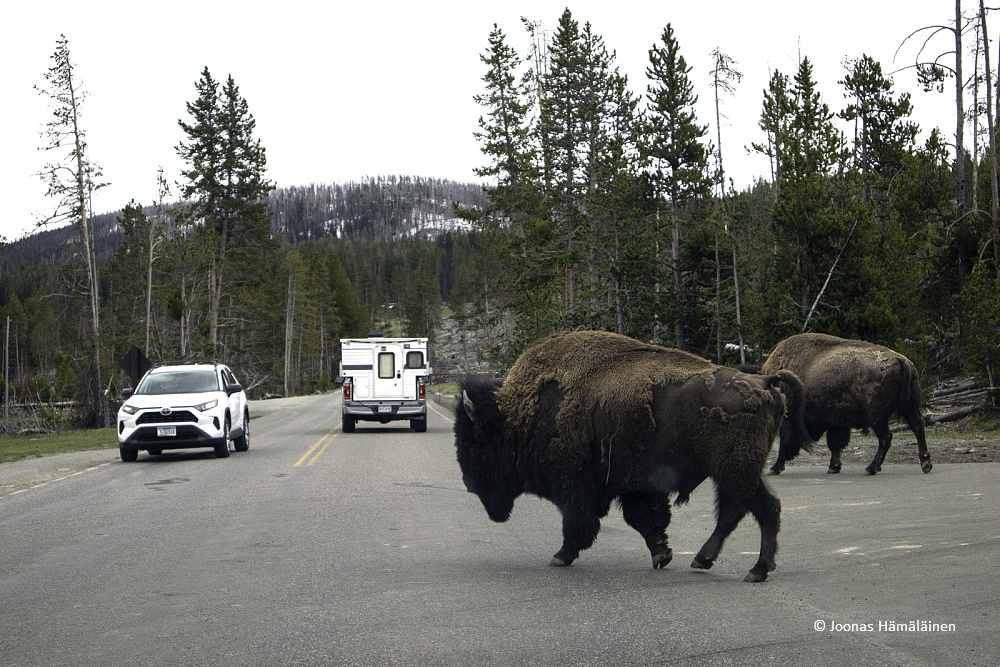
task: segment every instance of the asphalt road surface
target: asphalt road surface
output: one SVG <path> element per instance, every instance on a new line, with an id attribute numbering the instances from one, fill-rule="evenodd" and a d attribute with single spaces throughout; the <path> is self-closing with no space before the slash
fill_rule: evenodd
<path id="1" fill-rule="evenodd" d="M 750 516 L 739 526 L 712 571 L 691 570 L 688 562 L 713 529 L 713 491 L 707 483 L 676 511 L 669 533 L 675 559 L 665 570 L 653 571 L 644 542 L 612 508 L 595 545 L 567 569 L 547 565 L 561 542 L 559 515 L 549 502 L 522 496 L 508 524 L 491 524 L 477 498 L 465 492 L 455 458 L 450 416 L 435 405 L 425 434 L 412 433 L 404 424 L 360 425 L 354 434 L 340 433 L 339 397 L 329 395 L 255 405 L 250 451 L 217 460 L 208 449 L 141 457 L 133 465 L 106 459 L 76 470 L 70 462 L 42 485 L 5 484 L 0 489 L 0 665 L 523 665 L 1000 664 L 998 548 L 1000 544 L 1000 464 L 939 465 L 927 476 L 915 465 L 888 466 L 875 478 L 856 467 L 829 477 L 821 467 L 792 467 L 771 482 L 783 505 L 777 570 L 761 585 L 741 581 L 756 559 L 760 533 Z M 33 464 L 2 465 L 0 482 Z"/>

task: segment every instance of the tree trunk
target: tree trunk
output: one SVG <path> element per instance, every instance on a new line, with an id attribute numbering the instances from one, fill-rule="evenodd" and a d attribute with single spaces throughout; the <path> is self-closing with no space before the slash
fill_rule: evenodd
<path id="1" fill-rule="evenodd" d="M 85 184 L 85 169 L 83 159 L 83 150 L 78 122 L 76 98 L 71 75 L 68 82 L 73 117 L 72 121 L 77 165 L 77 200 L 83 246 L 87 276 L 87 293 L 91 314 L 90 323 L 91 363 L 94 418 L 94 427 L 106 427 L 109 423 L 108 416 L 108 408 L 102 392 L 101 370 L 100 363 L 99 308 L 96 279 L 96 268 L 93 259 L 87 208 L 87 192 Z"/>
<path id="2" fill-rule="evenodd" d="M 963 94 L 964 84 L 962 69 L 962 23 L 961 0 L 956 0 L 955 7 L 955 22 L 956 84 L 956 197 L 958 210 L 957 212 L 960 219 L 965 210 L 966 198 L 965 160 L 964 147 L 964 125 L 965 119 Z"/>
<path id="3" fill-rule="evenodd" d="M 733 273 L 735 297 L 736 313 L 738 341 L 739 343 L 740 363 L 746 363 L 745 354 L 745 346 L 742 334 L 742 325 L 740 295 L 740 290 L 738 278 L 737 259 L 736 244 L 734 239 L 732 246 L 733 268 Z"/>
<path id="4" fill-rule="evenodd" d="M 991 219 L 995 269 L 995 274 L 1000 280 L 1000 251 L 997 246 L 1000 239 L 998 235 L 998 209 L 1000 209 L 1000 193 L 998 193 L 998 183 L 996 145 L 995 133 L 996 129 L 993 114 L 992 85 L 992 75 L 990 67 L 989 44 L 986 22 L 986 13 L 983 0 L 980 0 L 980 18 L 982 26 L 982 41 L 984 48 L 987 91 L 988 140 L 989 144 L 991 189 L 992 197 Z"/>
<path id="5" fill-rule="evenodd" d="M 294 268 L 290 266 L 289 271 L 287 294 L 286 309 L 285 343 L 284 366 L 284 394 L 286 397 L 291 395 L 291 360 L 293 333 L 294 307 L 295 303 L 294 292 Z"/>
<path id="6" fill-rule="evenodd" d="M 671 253 L 673 279 L 675 291 L 675 295 L 678 311 L 675 321 L 675 344 L 678 349 L 685 350 L 685 324 L 683 312 L 684 308 L 682 277 L 680 262 L 680 245 L 681 233 L 676 194 L 672 194 L 672 230 Z"/>

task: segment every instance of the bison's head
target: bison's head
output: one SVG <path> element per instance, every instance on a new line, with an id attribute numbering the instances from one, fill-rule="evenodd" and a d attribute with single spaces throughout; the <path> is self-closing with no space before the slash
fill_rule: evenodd
<path id="1" fill-rule="evenodd" d="M 520 491 L 517 487 L 514 466 L 514 447 L 506 441 L 503 418 L 497 406 L 496 393 L 502 383 L 490 377 L 480 376 L 469 376 L 458 383 L 463 398 L 456 411 L 455 428 L 457 456 L 466 488 L 479 497 L 491 519 L 496 522 L 505 522 L 510 516 L 514 502 Z"/>

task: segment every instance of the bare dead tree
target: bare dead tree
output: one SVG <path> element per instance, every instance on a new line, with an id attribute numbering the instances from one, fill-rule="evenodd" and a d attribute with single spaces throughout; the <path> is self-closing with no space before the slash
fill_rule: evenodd
<path id="1" fill-rule="evenodd" d="M 912 68 L 917 69 L 918 79 L 927 92 L 935 88 L 943 93 L 945 78 L 954 77 L 956 81 L 956 141 L 955 145 L 956 169 L 956 195 L 957 217 L 961 217 L 965 210 L 966 192 L 964 137 L 965 109 L 963 92 L 965 83 L 962 66 L 962 37 L 972 23 L 964 20 L 961 9 L 961 0 L 955 0 L 955 25 L 932 25 L 917 29 L 905 38 L 896 51 L 896 55 L 910 39 L 919 34 L 924 34 L 924 39 L 916 55 L 914 64 L 896 71 Z M 924 53 L 932 39 L 942 33 L 951 33 L 954 39 L 954 50 L 944 51 L 928 61 L 924 59 Z M 945 64 L 946 58 L 953 55 L 955 59 L 953 67 Z"/>
<path id="2" fill-rule="evenodd" d="M 735 299 L 735 310 L 739 343 L 740 362 L 745 364 L 745 348 L 742 332 L 742 324 L 735 231 L 732 229 L 725 189 L 725 175 L 723 165 L 721 122 L 722 117 L 720 99 L 720 92 L 731 95 L 735 93 L 735 85 L 741 81 L 742 73 L 735 68 L 737 62 L 717 47 L 711 54 L 715 62 L 715 66 L 712 71 L 715 102 L 717 137 L 718 180 L 719 196 L 722 208 L 724 226 L 731 239 L 732 264 Z M 718 310 L 721 295 L 718 253 L 718 234 L 716 238 L 717 298 L 716 306 Z"/>
<path id="3" fill-rule="evenodd" d="M 979 0 L 979 21 L 981 25 L 981 34 L 985 63 L 987 92 L 986 96 L 987 106 L 988 138 L 989 145 L 991 189 L 992 196 L 991 219 L 992 237 L 994 254 L 995 274 L 1000 279 L 1000 251 L 997 247 L 998 243 L 998 211 L 1000 211 L 1000 193 L 998 193 L 998 182 L 996 148 L 995 127 L 992 102 L 992 74 L 990 65 L 989 46 L 986 17 L 986 10 L 983 0 Z"/>
<path id="4" fill-rule="evenodd" d="M 86 153 L 88 147 L 84 130 L 81 124 L 81 107 L 86 95 L 75 72 L 65 35 L 61 35 L 57 42 L 57 47 L 52 57 L 54 64 L 45 74 L 47 87 L 35 89 L 42 95 L 49 98 L 53 105 L 53 118 L 46 124 L 41 136 L 47 140 L 46 151 L 67 151 L 59 162 L 49 163 L 38 175 L 47 185 L 47 195 L 57 200 L 53 215 L 39 222 L 39 226 L 70 222 L 80 231 L 81 252 L 86 269 L 85 293 L 88 299 L 90 312 L 91 376 L 88 389 L 94 412 L 94 426 L 107 426 L 110 422 L 109 406 L 102 390 L 100 358 L 99 309 L 96 268 L 92 236 L 89 223 L 90 201 L 93 192 L 107 184 L 97 181 L 102 175 L 98 166 L 89 160 Z"/>

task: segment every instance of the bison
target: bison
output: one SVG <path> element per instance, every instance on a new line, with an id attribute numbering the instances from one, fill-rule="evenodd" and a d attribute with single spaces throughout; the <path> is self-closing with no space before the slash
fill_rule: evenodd
<path id="1" fill-rule="evenodd" d="M 703 569 L 711 568 L 729 534 L 749 511 L 761 526 L 760 557 L 744 580 L 762 582 L 774 568 L 781 504 L 761 477 L 769 451 L 787 412 L 804 446 L 810 445 L 803 421 L 804 391 L 794 374 L 784 371 L 770 376 L 750 375 L 719 366 L 685 352 L 643 343 L 618 334 L 585 331 L 551 335 L 524 351 L 503 382 L 485 376 L 469 376 L 460 381 L 463 402 L 456 412 L 455 428 L 457 457 L 467 489 L 478 496 L 493 522 L 506 522 L 517 497 L 526 492 L 552 501 L 562 513 L 563 544 L 552 560 L 552 565 L 568 566 L 593 543 L 613 501 L 618 502 L 626 522 L 644 537 L 655 569 L 665 567 L 673 556 L 665 532 L 670 519 L 670 494 L 676 492 L 679 505 L 709 476 L 716 484 L 717 526 L 690 565 Z"/>
<path id="2" fill-rule="evenodd" d="M 907 357 L 881 345 L 822 334 L 808 333 L 789 337 L 777 345 L 761 368 L 764 375 L 788 370 L 796 374 L 805 388 L 805 424 L 812 440 L 817 440 L 825 433 L 831 457 L 828 473 L 841 472 L 841 451 L 850 443 L 850 428 L 872 429 L 878 438 L 879 445 L 871 464 L 865 469 L 870 476 L 879 472 L 891 444 L 890 418 L 900 415 L 916 436 L 922 471 L 927 474 L 933 468 L 926 444 L 921 406 L 922 400 L 918 374 L 914 365 Z M 781 474 L 787 462 L 801 451 L 797 439 L 786 436 L 782 429 L 777 460 L 771 468 L 771 474 Z"/>

